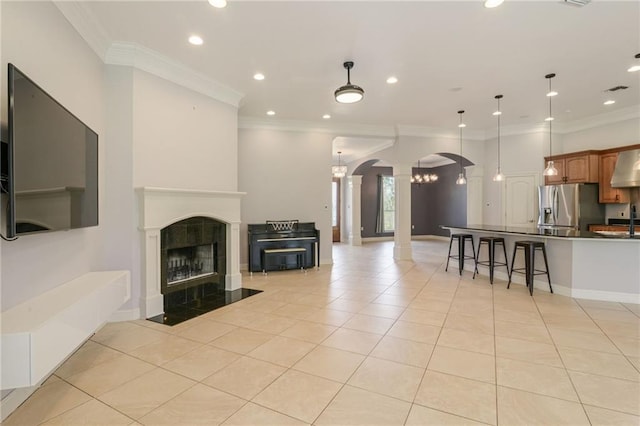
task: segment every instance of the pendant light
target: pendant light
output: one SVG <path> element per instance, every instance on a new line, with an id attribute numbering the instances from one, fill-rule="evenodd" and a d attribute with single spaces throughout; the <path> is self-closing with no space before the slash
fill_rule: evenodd
<path id="1" fill-rule="evenodd" d="M 462 129 L 467 126 L 462 122 L 462 115 L 465 111 L 463 110 L 458 111 L 460 119 L 459 126 L 458 124 L 459 129 L 460 157 L 460 172 L 458 177 L 455 183 L 458 185 L 466 185 L 467 181 L 464 174 L 462 151 Z"/>
<path id="2" fill-rule="evenodd" d="M 552 98 L 559 94 L 551 89 L 551 79 L 555 77 L 555 73 L 545 75 L 549 82 L 549 92 L 546 94 L 549 99 L 549 116 L 544 120 L 549 122 L 549 156 L 552 157 L 552 122 L 554 119 L 552 113 Z M 543 175 L 546 176 L 554 176 L 558 175 L 558 171 L 554 165 L 554 161 L 550 159 L 547 164 L 547 166 L 544 170 Z"/>
<path id="3" fill-rule="evenodd" d="M 338 165 L 336 165 L 332 166 L 332 173 L 333 177 L 337 178 L 341 178 L 345 176 L 346 176 L 347 170 L 347 166 L 345 165 L 341 165 L 341 151 L 337 151 L 338 157 Z"/>
<path id="4" fill-rule="evenodd" d="M 342 86 L 335 91 L 334 95 L 337 102 L 342 103 L 353 103 L 358 102 L 363 99 L 364 94 L 364 90 L 360 87 L 356 85 L 351 84 L 350 79 L 350 69 L 354 67 L 354 62 L 350 61 L 346 61 L 343 65 L 347 70 L 348 81 L 346 85 Z"/>
<path id="5" fill-rule="evenodd" d="M 501 172 L 501 147 L 500 122 L 502 113 L 500 107 L 500 101 L 503 95 L 496 95 L 495 98 L 497 101 L 498 106 L 496 111 L 492 114 L 497 116 L 497 169 L 496 173 L 493 178 L 493 181 L 500 182 L 504 180 L 504 176 Z"/>

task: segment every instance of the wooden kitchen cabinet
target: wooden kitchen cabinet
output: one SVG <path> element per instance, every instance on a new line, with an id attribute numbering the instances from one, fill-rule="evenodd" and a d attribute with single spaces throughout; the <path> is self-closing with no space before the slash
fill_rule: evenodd
<path id="1" fill-rule="evenodd" d="M 558 175 L 554 176 L 545 176 L 545 184 L 550 185 L 568 183 L 599 183 L 599 154 L 595 151 L 585 151 L 576 153 L 555 156 L 549 157 L 545 157 L 545 166 L 550 159 L 554 161 L 554 165 L 558 171 Z"/>
<path id="2" fill-rule="evenodd" d="M 630 198 L 628 189 L 616 188 L 611 187 L 611 179 L 613 175 L 618 155 L 617 151 L 612 153 L 601 154 L 599 160 L 599 203 L 628 203 Z"/>

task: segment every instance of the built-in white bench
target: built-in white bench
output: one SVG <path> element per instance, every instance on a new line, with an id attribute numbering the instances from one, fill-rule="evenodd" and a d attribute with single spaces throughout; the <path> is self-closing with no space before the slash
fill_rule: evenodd
<path id="1" fill-rule="evenodd" d="M 37 385 L 99 328 L 126 302 L 131 298 L 130 271 L 107 271 L 103 272 L 90 272 L 1 313 L 1 390 L 19 388 Z"/>

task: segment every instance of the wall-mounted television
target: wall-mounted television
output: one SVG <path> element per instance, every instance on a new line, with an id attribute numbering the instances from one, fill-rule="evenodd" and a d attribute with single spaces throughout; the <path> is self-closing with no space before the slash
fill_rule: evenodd
<path id="1" fill-rule="evenodd" d="M 75 229 L 98 225 L 98 135 L 17 68 L 12 64 L 8 64 L 8 140 L 2 154 L 6 156 L 6 178 L 3 182 L 2 200 L 3 218 L 6 223 L 6 237 L 10 238 L 29 233 Z"/>

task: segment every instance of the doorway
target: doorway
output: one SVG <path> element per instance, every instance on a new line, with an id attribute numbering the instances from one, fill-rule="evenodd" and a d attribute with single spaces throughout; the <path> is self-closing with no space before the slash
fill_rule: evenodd
<path id="1" fill-rule="evenodd" d="M 333 178 L 332 181 L 332 239 L 333 243 L 341 241 L 340 215 L 341 207 L 341 197 L 340 195 L 341 191 L 340 178 Z"/>

